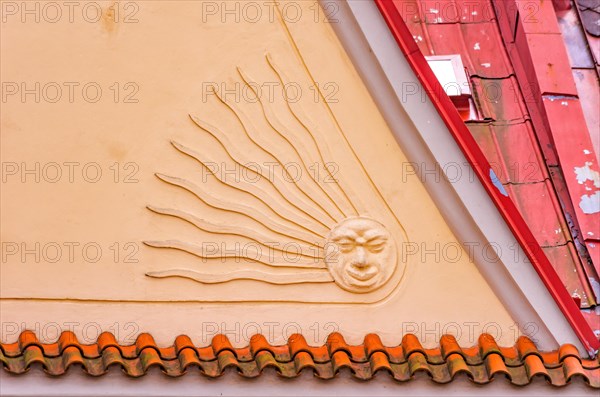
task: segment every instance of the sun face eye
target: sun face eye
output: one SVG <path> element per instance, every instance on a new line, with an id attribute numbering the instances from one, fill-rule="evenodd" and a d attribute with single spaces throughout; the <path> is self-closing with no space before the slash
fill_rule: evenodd
<path id="1" fill-rule="evenodd" d="M 374 253 L 378 253 L 383 251 L 385 247 L 385 243 L 380 243 L 382 244 L 372 245 L 371 245 L 368 247 L 370 252 Z"/>
<path id="2" fill-rule="evenodd" d="M 343 245 L 338 245 L 342 253 L 348 253 L 353 251 L 355 247 L 355 245 L 353 244 L 341 244 Z"/>
<path id="3" fill-rule="evenodd" d="M 355 247 L 356 245 L 354 241 L 349 239 L 342 239 L 335 241 L 335 242 L 339 249 L 341 253 L 348 253 L 352 251 Z"/>
<path id="4" fill-rule="evenodd" d="M 388 240 L 380 238 L 376 238 L 376 239 L 369 241 L 366 245 L 367 249 L 371 252 L 374 253 L 378 253 L 384 250 L 385 247 Z"/>

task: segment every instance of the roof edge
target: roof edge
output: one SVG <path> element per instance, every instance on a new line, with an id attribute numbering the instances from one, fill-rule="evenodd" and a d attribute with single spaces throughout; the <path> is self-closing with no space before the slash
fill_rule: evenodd
<path id="1" fill-rule="evenodd" d="M 491 199 L 529 259 L 537 273 L 590 356 L 595 357 L 600 349 L 600 342 L 583 316 L 574 301 L 569 294 L 520 213 L 511 199 L 503 194 L 489 177 L 490 164 L 473 137 L 451 101 L 446 95 L 442 94 L 444 91 L 414 40 L 403 19 L 396 3 L 392 0 L 373 0 L 386 22 L 391 33 L 439 114 Z"/>
<path id="2" fill-rule="evenodd" d="M 551 386 L 559 387 L 571 383 L 574 378 L 582 378 L 591 388 L 600 389 L 600 361 L 580 357 L 575 346 L 566 344 L 551 352 L 540 352 L 531 339 L 523 336 L 511 347 L 500 347 L 491 335 L 482 333 L 472 347 L 461 347 L 452 335 L 442 335 L 436 348 L 425 348 L 415 334 L 405 334 L 400 345 L 384 346 L 378 334 L 366 334 L 361 345 L 348 345 L 340 333 L 332 333 L 322 345 L 310 346 L 301 334 L 292 334 L 284 345 L 271 345 L 263 334 L 255 334 L 246 347 L 234 347 L 225 334 L 215 335 L 209 345 L 197 347 L 188 335 L 180 335 L 167 347 L 158 346 L 150 334 L 140 334 L 132 344 L 120 345 L 112 333 L 102 333 L 93 344 L 81 344 L 72 332 L 64 331 L 54 343 L 41 343 L 33 331 L 23 331 L 16 342 L 8 344 L 0 343 L 0 361 L 7 372 L 13 375 L 24 375 L 40 365 L 48 375 L 65 377 L 71 366 L 79 366 L 89 377 L 106 375 L 114 365 L 120 366 L 125 375 L 135 378 L 146 375 L 156 366 L 168 377 L 179 377 L 194 370 L 209 378 L 217 378 L 225 374 L 229 368 L 235 368 L 241 377 L 256 378 L 271 366 L 284 378 L 297 378 L 308 367 L 318 379 L 336 379 L 343 370 L 349 370 L 355 379 L 372 380 L 382 372 L 386 372 L 396 381 L 404 382 L 416 379 L 417 372 L 425 372 L 434 383 L 445 384 L 451 382 L 461 373 L 465 373 L 472 383 L 480 385 L 489 384 L 500 375 L 504 375 L 511 384 L 521 386 L 532 384 L 535 377 L 544 377 Z"/>

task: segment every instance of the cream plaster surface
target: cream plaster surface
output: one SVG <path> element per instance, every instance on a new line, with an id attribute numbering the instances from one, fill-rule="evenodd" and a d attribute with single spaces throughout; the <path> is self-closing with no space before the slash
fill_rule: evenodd
<path id="1" fill-rule="evenodd" d="M 321 343 L 329 332 L 341 331 L 350 343 L 359 343 L 367 332 L 378 332 L 386 344 L 398 343 L 403 333 L 414 332 L 428 344 L 436 345 L 442 333 L 456 334 L 462 344 L 474 344 L 480 332 L 490 332 L 506 345 L 514 343 L 517 333 L 510 315 L 490 289 L 436 208 L 393 136 L 321 11 L 312 1 L 284 2 L 284 22 L 271 6 L 262 8 L 256 19 L 242 1 L 237 14 L 224 14 L 219 2 L 141 1 L 118 16 L 108 12 L 112 3 L 102 2 L 102 18 L 97 24 L 84 20 L 30 23 L 8 18 L 1 28 L 2 146 L 0 309 L 3 342 L 13 341 L 21 329 L 38 329 L 41 339 L 54 340 L 58 329 L 72 329 L 83 341 L 92 342 L 99 331 L 111 331 L 125 343 L 141 332 L 151 332 L 159 344 L 170 344 L 178 334 L 189 334 L 197 343 L 207 343 L 216 332 L 227 333 L 236 345 L 246 345 L 251 334 L 262 332 L 274 343 L 283 343 L 290 334 L 301 331 L 311 343 Z M 184 251 L 145 245 L 144 241 L 182 241 L 190 243 L 249 243 L 245 237 L 202 232 L 189 223 L 148 210 L 147 205 L 192 212 L 203 219 L 270 234 L 268 227 L 237 214 L 208 207 L 193 195 L 156 177 L 155 172 L 180 177 L 231 201 L 268 214 L 276 207 L 295 212 L 282 198 L 269 193 L 260 199 L 232 190 L 204 172 L 199 162 L 172 147 L 172 140 L 216 162 L 232 160 L 214 138 L 200 129 L 187 115 L 221 129 L 242 155 L 262 164 L 273 160 L 248 140 L 234 114 L 207 88 L 211 86 L 252 125 L 266 152 L 276 153 L 284 164 L 310 164 L 316 152 L 307 138 L 297 138 L 310 150 L 296 152 L 272 132 L 252 91 L 246 89 L 238 68 L 261 87 L 261 98 L 283 126 L 288 137 L 306 137 L 280 91 L 277 69 L 300 98 L 288 104 L 300 114 L 327 154 L 325 162 L 333 165 L 338 183 L 319 188 L 304 169 L 297 185 L 304 186 L 310 194 L 296 196 L 301 204 L 316 202 L 334 216 L 343 200 L 327 201 L 325 191 L 346 195 L 359 214 L 385 224 L 398 247 L 398 260 L 391 278 L 378 289 L 361 293 L 342 288 L 333 282 L 298 282 L 309 273 L 291 261 L 269 271 L 295 283 L 279 285 L 258 280 L 265 266 L 250 260 L 201 259 Z M 253 279 L 207 284 L 181 277 L 153 278 L 146 274 L 180 267 L 210 274 L 251 271 Z M 301 227 L 324 234 L 330 226 L 283 221 L 269 214 L 265 218 L 298 233 Z M 7 82 L 30 89 L 40 82 L 40 99 L 36 102 L 35 94 L 7 93 Z M 103 91 L 95 104 L 80 90 L 87 84 Z M 54 94 L 52 82 L 62 87 L 62 97 L 52 104 Z M 134 11 L 135 22 L 123 23 L 124 13 Z M 415 133 L 415 126 L 407 123 L 406 134 Z"/>

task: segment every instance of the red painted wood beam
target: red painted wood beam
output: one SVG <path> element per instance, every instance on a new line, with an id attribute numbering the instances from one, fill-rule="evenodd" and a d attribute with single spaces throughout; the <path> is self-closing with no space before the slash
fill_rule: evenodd
<path id="1" fill-rule="evenodd" d="M 554 5 L 555 9 L 560 11 L 565 10 L 567 10 L 571 8 L 571 4 L 570 0 L 552 0 Z"/>

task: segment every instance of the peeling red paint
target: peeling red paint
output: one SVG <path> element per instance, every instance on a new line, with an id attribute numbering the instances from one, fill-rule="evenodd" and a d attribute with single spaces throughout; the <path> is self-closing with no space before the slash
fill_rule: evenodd
<path id="1" fill-rule="evenodd" d="M 530 257 L 535 268 L 585 346 L 592 346 L 591 355 L 600 345 L 598 340 L 577 308 L 571 295 L 567 291 L 550 263 L 533 236 L 548 231 L 548 225 L 532 223 L 528 226 L 512 202 L 499 192 L 488 177 L 489 167 L 484 167 L 486 159 L 472 139 L 458 113 L 448 98 L 432 95 L 432 100 L 467 157 L 473 165 L 481 181 L 495 201 L 500 211 Z M 554 155 L 552 136 L 548 133 L 550 124 L 545 122 L 544 108 L 540 98 L 540 86 L 534 86 L 523 96 L 522 85 L 510 75 L 494 75 L 498 70 L 484 67 L 478 73 L 487 73 L 484 78 L 473 76 L 471 82 L 482 113 L 492 125 L 524 123 L 531 117 L 537 137 L 542 137 L 542 152 L 556 164 L 558 158 Z M 453 42 L 456 46 L 446 50 L 458 51 L 465 61 L 465 65 L 473 65 L 469 52 L 482 50 L 481 44 L 473 43 L 472 51 L 463 36 L 464 27 L 441 28 L 438 20 L 429 23 L 418 15 L 406 13 L 405 4 L 415 2 L 375 0 L 399 45 L 428 92 L 435 93 L 439 85 L 419 49 L 423 49 L 428 54 L 435 52 L 436 41 Z M 502 14 L 496 24 L 503 29 L 518 24 L 518 9 L 525 4 L 509 0 L 492 2 L 481 0 L 481 8 L 494 4 Z M 560 207 L 549 179 L 546 184 L 550 187 L 546 198 L 527 194 L 520 198 L 532 203 L 537 203 L 541 200 L 548 200 L 554 208 Z M 512 44 L 513 39 L 512 32 L 506 49 L 500 48 L 495 59 L 503 57 L 509 58 L 520 57 L 518 46 Z M 494 83 L 501 88 L 501 97 L 491 98 L 481 94 Z M 568 268 L 583 273 L 581 263 L 570 264 L 561 258 L 558 269 Z M 514 67 L 524 74 L 528 70 L 535 76 L 535 70 L 530 63 L 520 62 Z M 549 79 L 544 82 L 544 89 L 570 86 L 563 82 Z M 565 66 L 548 61 L 544 67 L 560 73 Z M 559 209 L 553 218 L 564 226 L 566 222 Z M 487 33 L 500 36 L 499 30 L 495 27 Z M 548 48 L 537 47 L 535 53 L 548 52 Z M 488 141 L 487 147 L 492 148 L 488 137 L 480 137 L 479 141 Z M 541 158 L 537 163 L 544 170 L 547 166 Z M 535 118 L 528 114 L 528 109 L 535 109 Z M 581 285 L 581 290 L 589 291 L 589 285 Z M 445 36 L 438 32 L 443 31 L 457 36 Z M 533 216 L 534 212 L 529 212 L 537 222 L 542 216 Z M 527 150 L 526 145 L 511 150 Z M 408 24 L 409 32 L 402 19 L 402 13 Z M 503 156 L 499 156 L 496 149 L 496 159 L 503 160 Z M 575 92 L 575 85 L 571 79 L 572 92 Z M 521 38 L 521 46 L 529 42 Z M 567 61 L 567 69 L 570 77 L 571 71 Z M 525 48 L 524 54 L 529 55 L 529 50 Z M 553 228 L 557 224 L 549 223 Z M 574 282 L 582 282 L 580 278 Z"/>

